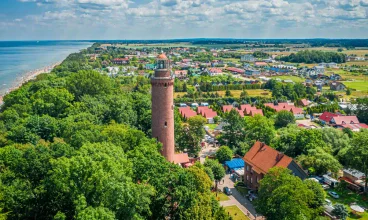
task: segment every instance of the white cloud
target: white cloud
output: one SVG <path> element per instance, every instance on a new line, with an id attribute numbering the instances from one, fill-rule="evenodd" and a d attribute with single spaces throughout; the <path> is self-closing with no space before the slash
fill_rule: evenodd
<path id="1" fill-rule="evenodd" d="M 67 23 L 70 30 L 88 30 L 89 33 L 93 27 L 99 30 L 110 30 L 106 33 L 114 33 L 113 38 L 126 38 L 123 36 L 132 36 L 139 39 L 166 36 L 165 38 L 182 37 L 249 37 L 253 36 L 266 37 L 278 37 L 282 36 L 289 37 L 295 36 L 300 37 L 308 37 L 310 33 L 326 33 L 330 35 L 331 31 L 323 32 L 332 28 L 344 30 L 355 28 L 354 32 L 368 32 L 364 25 L 368 20 L 368 0 L 148 0 L 42 0 L 17 0 L 24 2 L 32 2 L 39 5 L 43 12 L 38 15 L 24 15 L 39 24 L 52 26 L 53 22 L 59 22 Z M 23 19 L 21 23 L 27 22 L 27 19 Z M 288 32 L 278 32 L 282 29 Z M 318 37 L 329 37 L 327 36 L 314 36 Z M 88 38 L 97 38 L 92 36 Z"/>

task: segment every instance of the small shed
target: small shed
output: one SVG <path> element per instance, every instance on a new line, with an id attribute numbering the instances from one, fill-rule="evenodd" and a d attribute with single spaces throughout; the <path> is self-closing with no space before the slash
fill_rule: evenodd
<path id="1" fill-rule="evenodd" d="M 225 163 L 225 167 L 226 166 L 228 171 L 233 172 L 235 169 L 244 168 L 244 160 L 241 158 L 235 158 L 230 161 L 226 161 Z"/>

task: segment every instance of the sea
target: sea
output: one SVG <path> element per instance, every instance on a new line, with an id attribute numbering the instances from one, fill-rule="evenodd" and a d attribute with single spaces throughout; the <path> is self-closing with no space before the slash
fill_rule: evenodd
<path id="1" fill-rule="evenodd" d="M 22 78 L 32 71 L 39 69 L 41 69 L 62 61 L 70 54 L 81 50 L 91 46 L 94 42 L 84 41 L 0 41 L 0 96 L 4 95 L 7 92 L 21 82 Z"/>

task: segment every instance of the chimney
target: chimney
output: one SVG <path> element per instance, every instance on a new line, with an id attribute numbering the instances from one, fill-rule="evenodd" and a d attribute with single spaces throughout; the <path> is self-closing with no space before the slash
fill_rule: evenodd
<path id="1" fill-rule="evenodd" d="M 278 162 L 283 158 L 284 154 L 285 153 L 279 152 L 278 153 L 276 160 Z"/>

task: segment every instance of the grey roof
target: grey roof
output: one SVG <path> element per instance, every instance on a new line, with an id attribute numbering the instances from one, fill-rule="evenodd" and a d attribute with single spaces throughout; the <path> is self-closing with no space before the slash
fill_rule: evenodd
<path id="1" fill-rule="evenodd" d="M 355 178 L 361 179 L 365 176 L 364 173 L 361 172 L 357 170 L 353 169 L 349 169 L 351 168 L 347 169 L 343 169 L 343 172 L 347 173 L 352 176 L 357 177 Z"/>

